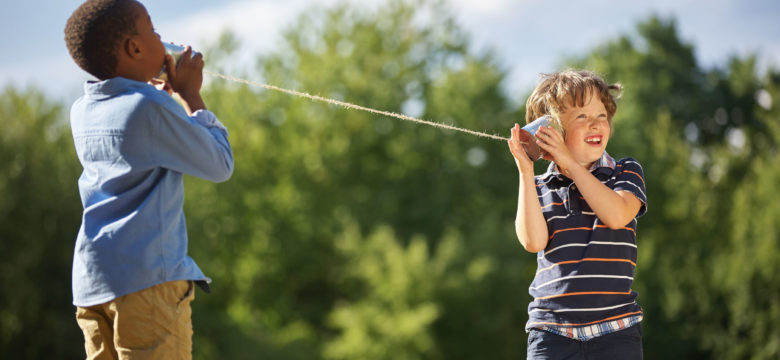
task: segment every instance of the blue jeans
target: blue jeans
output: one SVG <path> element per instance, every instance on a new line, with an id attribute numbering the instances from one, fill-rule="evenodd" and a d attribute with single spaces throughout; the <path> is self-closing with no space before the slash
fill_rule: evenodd
<path id="1" fill-rule="evenodd" d="M 575 359 L 588 360 L 592 359 L 605 360 L 614 359 L 639 360 L 643 359 L 642 350 L 642 334 L 641 323 L 631 327 L 615 332 L 594 338 L 588 341 L 580 341 L 537 329 L 531 329 L 528 335 L 527 359 L 540 360 L 553 360 Z"/>

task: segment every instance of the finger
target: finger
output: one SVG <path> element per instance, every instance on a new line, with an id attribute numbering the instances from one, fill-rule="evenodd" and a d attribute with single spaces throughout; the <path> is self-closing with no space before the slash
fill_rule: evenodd
<path id="1" fill-rule="evenodd" d="M 555 147 L 552 145 L 540 139 L 536 141 L 537 145 L 543 150 L 550 152 L 554 151 Z"/>
<path id="2" fill-rule="evenodd" d="M 192 57 L 193 61 L 198 62 L 202 62 L 203 60 L 203 54 L 199 52 L 193 52 L 193 53 Z"/>
<path id="3" fill-rule="evenodd" d="M 196 53 L 196 57 L 194 60 L 195 64 L 201 69 L 204 67 L 205 63 L 205 62 L 201 53 Z"/>
<path id="4" fill-rule="evenodd" d="M 558 141 L 563 141 L 563 137 L 561 133 L 561 132 L 554 128 L 550 127 L 548 127 L 548 132 L 550 136 Z"/>
<path id="5" fill-rule="evenodd" d="M 517 127 L 512 129 L 512 134 L 511 139 L 517 148 L 522 149 L 526 142 L 522 140 L 521 134 L 521 130 Z"/>
<path id="6" fill-rule="evenodd" d="M 551 140 L 549 136 L 549 135 L 542 133 L 537 133 L 535 141 L 538 144 L 543 144 L 547 145 L 551 144 Z"/>
<path id="7" fill-rule="evenodd" d="M 509 140 L 508 143 L 511 151 L 514 153 L 518 152 L 520 148 L 518 143 L 514 140 Z"/>
<path id="8" fill-rule="evenodd" d="M 189 64 L 190 61 L 191 63 L 192 53 L 192 49 L 190 45 L 186 46 L 184 52 L 180 55 L 179 60 L 176 65 L 178 66 L 182 66 L 182 64 Z"/>
<path id="9" fill-rule="evenodd" d="M 508 141 L 510 149 L 514 155 L 516 155 L 521 154 L 525 152 L 522 145 L 519 140 L 515 137 L 514 137 Z"/>
<path id="10" fill-rule="evenodd" d="M 520 164 L 526 165 L 526 163 L 530 162 L 530 160 L 523 150 L 518 148 L 516 144 L 509 142 L 510 151 L 514 159 Z"/>
<path id="11" fill-rule="evenodd" d="M 542 126 L 537 133 L 537 138 L 543 141 L 548 144 L 553 144 L 557 143 L 562 142 L 560 137 L 556 137 L 554 133 L 555 133 L 555 130 L 550 128 L 543 127 Z"/>
<path id="12" fill-rule="evenodd" d="M 172 55 L 166 53 L 165 58 L 165 62 L 166 66 L 165 66 L 167 74 L 168 74 L 169 78 L 175 78 L 176 74 L 176 66 L 175 61 Z"/>

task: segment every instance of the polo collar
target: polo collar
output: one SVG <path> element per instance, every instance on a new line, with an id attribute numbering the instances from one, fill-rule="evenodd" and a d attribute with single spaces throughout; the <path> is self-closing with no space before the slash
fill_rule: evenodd
<path id="1" fill-rule="evenodd" d="M 589 171 L 595 174 L 599 173 L 605 170 L 610 173 L 615 169 L 616 163 L 614 159 L 605 151 L 604 151 L 601 157 L 590 167 Z M 558 166 L 555 162 L 551 161 L 546 172 L 547 173 L 542 174 L 541 178 L 548 178 L 552 176 L 559 177 L 566 177 L 559 170 Z"/>

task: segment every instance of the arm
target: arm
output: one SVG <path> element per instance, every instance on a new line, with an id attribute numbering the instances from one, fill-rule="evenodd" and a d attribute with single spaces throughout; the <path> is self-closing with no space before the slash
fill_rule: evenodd
<path id="1" fill-rule="evenodd" d="M 580 192 L 601 221 L 611 229 L 618 229 L 627 225 L 637 214 L 641 206 L 641 202 L 633 193 L 624 190 L 620 191 L 615 191 L 609 188 L 602 183 L 592 174 L 586 169 L 580 166 L 576 166 L 571 168 L 567 174 L 579 188 Z"/>
<path id="2" fill-rule="evenodd" d="M 203 64 L 202 53 L 191 57 L 192 48 L 188 46 L 175 65 L 172 56 L 166 55 L 168 82 L 154 84 L 157 88 L 170 93 L 175 92 L 181 100 L 181 106 L 176 105 L 170 99 L 170 104 L 162 104 L 159 114 L 162 119 L 158 122 L 154 133 L 159 137 L 157 140 L 158 148 L 154 155 L 162 166 L 177 171 L 215 182 L 225 181 L 232 175 L 234 163 L 231 146 L 228 140 L 227 130 L 212 113 L 207 110 L 200 93 L 203 77 Z M 182 113 L 182 106 L 186 115 Z"/>
<path id="3" fill-rule="evenodd" d="M 232 175 L 234 164 L 232 149 L 228 139 L 228 132 L 212 113 L 207 110 L 196 111 L 191 117 L 187 115 L 182 107 L 171 98 L 166 96 L 167 100 L 155 107 L 156 115 L 151 134 L 151 143 L 155 145 L 149 149 L 150 155 L 154 158 L 153 163 L 166 168 L 214 182 L 220 182 L 225 181 Z"/>
<path id="4" fill-rule="evenodd" d="M 519 186 L 518 205 L 515 223 L 515 230 L 519 241 L 527 251 L 535 253 L 541 251 L 547 246 L 548 238 L 547 226 L 542 213 L 541 208 L 537 194 L 534 179 L 533 164 L 526 154 L 519 140 L 519 135 L 520 127 L 516 123 L 511 132 L 511 138 L 508 143 L 511 152 L 515 160 L 519 173 Z"/>
<path id="5" fill-rule="evenodd" d="M 536 135 L 541 139 L 536 141 L 541 148 L 548 152 L 564 174 L 571 178 L 578 187 L 580 192 L 601 221 L 611 229 L 618 229 L 623 227 L 636 217 L 643 203 L 632 193 L 628 191 L 614 191 L 602 183 L 587 169 L 575 161 L 565 143 L 561 133 L 549 127 L 542 127 Z"/>

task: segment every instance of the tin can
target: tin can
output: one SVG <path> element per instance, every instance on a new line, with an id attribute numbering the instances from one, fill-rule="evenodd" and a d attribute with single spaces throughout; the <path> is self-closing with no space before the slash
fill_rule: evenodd
<path id="1" fill-rule="evenodd" d="M 546 153 L 536 142 L 537 139 L 535 135 L 542 126 L 552 126 L 560 130 L 560 127 L 556 121 L 549 115 L 545 115 L 538 118 L 521 128 L 519 139 L 523 144 L 523 147 L 526 153 L 532 161 L 540 160 Z"/>
<path id="2" fill-rule="evenodd" d="M 165 53 L 171 55 L 174 59 L 174 63 L 178 62 L 181 56 L 185 51 L 186 47 L 172 43 L 168 42 L 163 42 L 164 47 L 165 49 Z M 167 80 L 166 64 L 164 63 L 162 68 L 160 72 L 156 78 L 160 80 Z M 194 51 L 192 55 L 196 54 Z"/>

